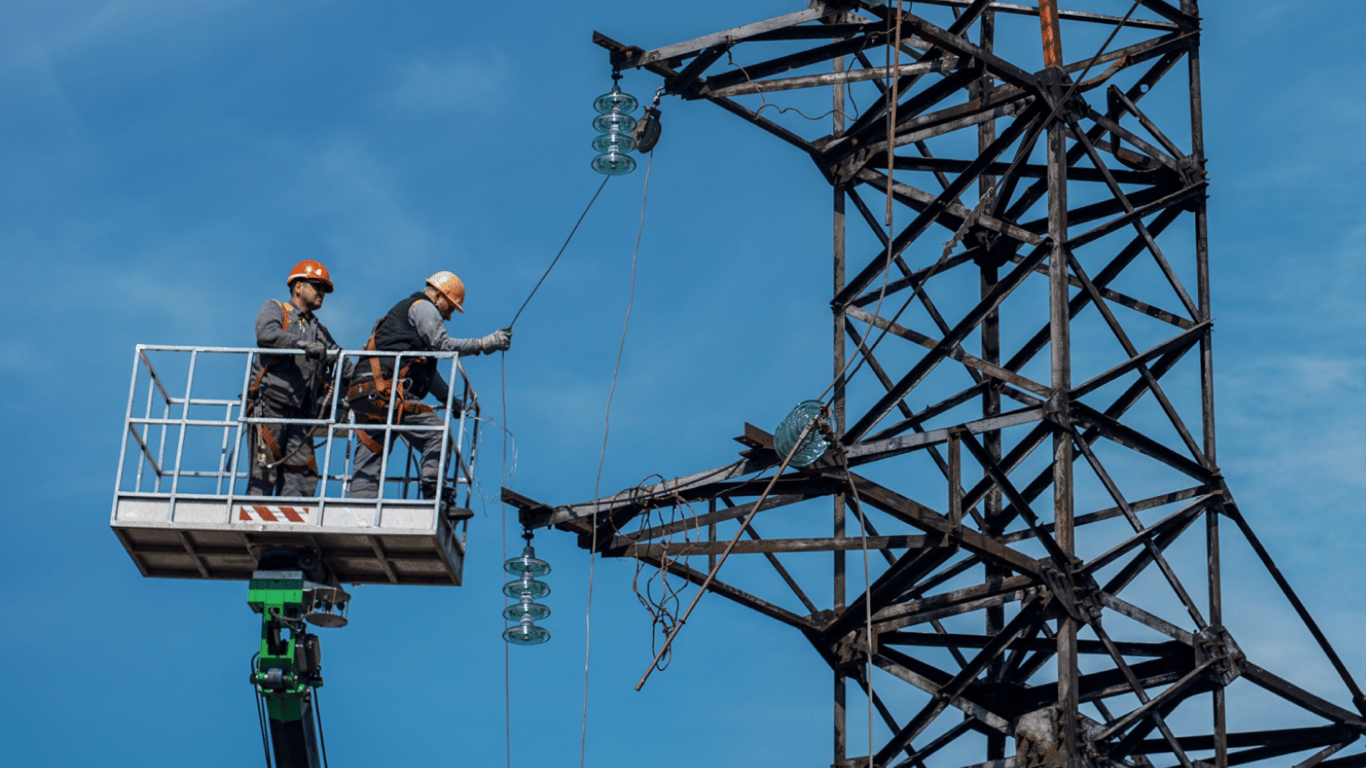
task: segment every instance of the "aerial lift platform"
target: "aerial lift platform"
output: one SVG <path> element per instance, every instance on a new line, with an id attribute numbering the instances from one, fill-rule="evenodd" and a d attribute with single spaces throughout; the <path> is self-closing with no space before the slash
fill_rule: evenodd
<path id="1" fill-rule="evenodd" d="M 316 706 L 316 689 L 322 685 L 320 645 L 307 626 L 344 627 L 351 598 L 341 584 L 461 585 L 478 439 L 479 402 L 455 353 L 419 353 L 436 359 L 451 386 L 447 402 L 435 411 L 443 418 L 435 426 L 394 425 L 393 403 L 386 424 L 364 424 L 367 434 L 381 433 L 384 447 L 378 499 L 349 498 L 357 425 L 346 406 L 342 362 L 365 356 L 395 356 L 395 371 L 418 353 L 340 351 L 329 360 L 324 399 L 313 419 L 263 418 L 251 412 L 247 398 L 253 363 L 262 354 L 303 354 L 295 350 L 139 345 L 135 351 L 110 526 L 143 576 L 247 581 L 249 608 L 262 616 L 261 640 L 249 680 L 255 690 L 264 739 L 268 731 L 267 764 L 280 768 L 313 768 L 327 763 Z M 253 431 L 266 424 L 304 425 L 313 441 L 320 478 L 315 496 L 247 496 Z M 420 498 L 419 455 L 400 438 L 399 432 L 441 432 L 440 486 L 433 499 Z"/>
<path id="2" fill-rule="evenodd" d="M 367 431 L 384 431 L 388 445 L 399 444 L 384 460 L 384 490 L 379 499 L 350 499 L 347 493 L 356 441 L 351 422 L 335 418 L 345 414 L 344 400 L 332 395 L 320 419 L 295 420 L 254 418 L 243 410 L 253 360 L 265 349 L 138 345 L 135 353 L 110 525 L 143 576 L 200 579 L 249 580 L 262 553 L 282 547 L 311 549 L 340 582 L 460 586 L 468 512 L 478 438 L 478 402 L 455 353 L 423 353 L 441 359 L 443 372 L 453 384 L 440 430 L 446 436 L 439 466 L 445 489 L 463 489 L 464 507 L 418 498 L 418 458 L 395 433 L 397 429 L 420 431 L 432 428 L 367 425 Z M 247 497 L 249 431 L 264 423 L 306 424 L 313 430 L 321 478 L 316 495 L 307 497 Z M 340 366 L 334 366 L 332 393 L 340 391 Z M 361 352 L 345 351 L 340 354 L 353 361 Z M 400 353 L 364 353 L 402 357 Z"/>

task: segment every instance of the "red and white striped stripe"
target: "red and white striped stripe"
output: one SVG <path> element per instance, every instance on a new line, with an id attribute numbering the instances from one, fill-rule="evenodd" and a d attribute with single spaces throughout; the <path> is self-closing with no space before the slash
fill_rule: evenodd
<path id="1" fill-rule="evenodd" d="M 284 523 L 305 523 L 309 522 L 307 518 L 313 513 L 313 509 L 306 507 L 298 507 L 242 506 L 239 510 L 238 521 L 253 522 Z"/>

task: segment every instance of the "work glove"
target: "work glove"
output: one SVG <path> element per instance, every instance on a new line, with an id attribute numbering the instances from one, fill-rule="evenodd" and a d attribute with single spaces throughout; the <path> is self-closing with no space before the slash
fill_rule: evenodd
<path id="1" fill-rule="evenodd" d="M 301 342 L 300 347 L 305 350 L 307 359 L 321 360 L 325 358 L 327 354 L 327 347 L 322 341 L 314 341 L 312 342 Z"/>
<path id="2" fill-rule="evenodd" d="M 480 339 L 480 347 L 482 352 L 486 354 L 490 354 L 495 351 L 505 351 L 510 348 L 512 332 L 511 328 L 504 328 L 496 331 Z"/>

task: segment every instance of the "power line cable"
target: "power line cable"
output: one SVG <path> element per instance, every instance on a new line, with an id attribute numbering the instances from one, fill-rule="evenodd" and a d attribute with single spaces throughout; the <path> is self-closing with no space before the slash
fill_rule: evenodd
<path id="1" fill-rule="evenodd" d="M 561 248 L 547 269 L 521 306 L 508 326 L 509 330 L 513 327 L 520 315 L 554 267 L 569 244 L 577 230 L 605 186 L 612 176 L 605 176 L 603 181 L 576 222 Z"/>
<path id="2" fill-rule="evenodd" d="M 605 409 L 603 442 L 595 481 L 594 498 L 598 499 L 601 476 L 610 429 L 610 410 L 626 340 L 634 297 L 639 249 L 643 231 L 650 178 L 654 154 L 651 150 L 645 178 L 639 227 L 633 251 L 629 294 L 621 338 Z M 597 523 L 598 507 L 595 503 L 591 521 L 592 532 L 589 577 L 585 618 L 585 664 L 580 768 L 584 768 L 586 761 L 586 736 L 588 720 L 588 690 L 591 653 L 591 611 L 596 558 L 598 528 Z"/>
<path id="3" fill-rule="evenodd" d="M 324 767 L 329 768 L 324 731 L 323 730 L 323 721 L 321 715 L 319 689 L 315 686 L 312 690 L 313 707 L 315 714 Z"/>

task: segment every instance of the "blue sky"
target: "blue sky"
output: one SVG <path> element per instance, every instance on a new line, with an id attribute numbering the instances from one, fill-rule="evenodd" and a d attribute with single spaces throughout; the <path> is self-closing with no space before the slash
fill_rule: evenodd
<path id="1" fill-rule="evenodd" d="M 3 263 L 4 481 L 11 495 L 1 575 L 11 610 L 0 637 L 6 695 L 0 714 L 6 762 L 27 765 L 247 765 L 261 754 L 246 669 L 260 629 L 241 584 L 142 579 L 106 525 L 135 343 L 249 346 L 254 313 L 301 257 L 325 261 L 338 287 L 319 315 L 346 347 L 360 346 L 372 320 L 439 268 L 460 273 L 470 293 L 452 334 L 478 336 L 509 322 L 602 179 L 590 171 L 592 99 L 611 85 L 606 53 L 589 42 L 592 29 L 647 49 L 802 8 L 801 2 L 504 5 L 218 0 L 189 3 L 13 0 L 0 8 L 0 244 Z M 1235 5 L 1206 2 L 1203 47 L 1221 465 L 1245 512 L 1340 651 L 1366 632 L 1358 568 L 1366 486 L 1366 313 L 1360 300 L 1366 230 L 1359 179 L 1366 166 L 1360 133 L 1366 102 L 1352 85 L 1366 76 L 1366 11 L 1350 0 L 1324 0 L 1307 13 L 1291 4 L 1256 0 Z M 602 492 L 731 462 L 745 420 L 772 429 L 795 402 L 817 395 L 828 381 L 828 185 L 792 150 L 710 105 L 668 99 L 651 179 L 628 338 L 613 401 Z M 801 637 L 716 599 L 705 599 L 680 639 L 672 666 L 638 693 L 630 689 L 652 658 L 648 620 L 631 591 L 632 564 L 606 560 L 595 567 L 586 749 L 589 765 L 734 763 L 762 759 L 824 765 L 830 745 L 829 672 Z M 505 763 L 498 431 L 489 427 L 464 588 L 359 588 L 345 630 L 323 630 L 325 730 L 334 765 Z M 515 489 L 557 503 L 593 497 L 606 400 L 626 308 L 645 172 L 610 181 L 564 258 L 518 322 L 503 385 L 496 357 L 468 363 L 487 416 L 501 422 L 505 385 L 507 425 L 516 436 Z M 568 536 L 543 533 L 535 544 L 554 567 L 550 645 L 510 649 L 512 763 L 577 761 L 583 717 L 588 559 Z M 1322 675 L 1299 635 L 1266 633 L 1287 615 L 1248 583 L 1229 603 L 1259 658 Z M 658 80 L 633 71 L 622 86 L 644 100 Z"/>

